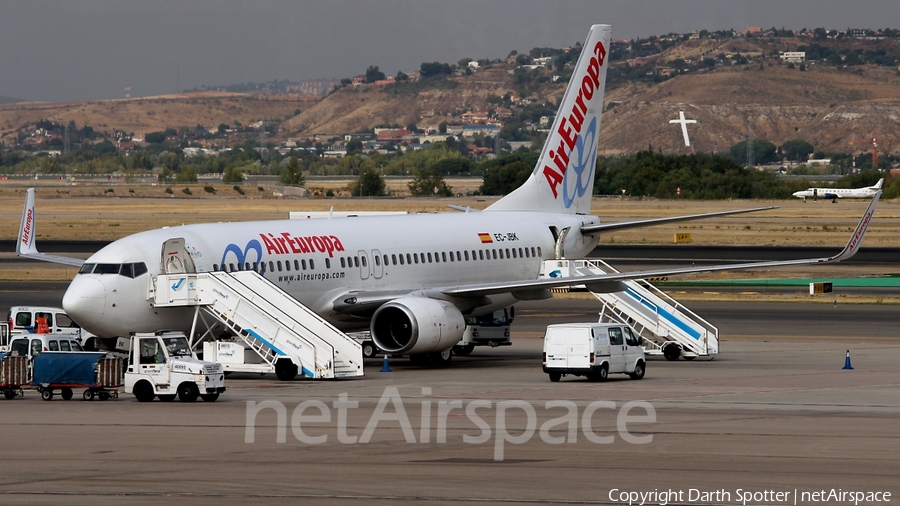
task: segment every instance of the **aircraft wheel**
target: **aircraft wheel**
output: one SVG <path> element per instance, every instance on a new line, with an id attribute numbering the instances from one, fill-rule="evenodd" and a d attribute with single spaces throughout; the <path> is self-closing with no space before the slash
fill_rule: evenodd
<path id="1" fill-rule="evenodd" d="M 639 380 L 643 378 L 645 374 L 645 366 L 644 362 L 638 362 L 635 367 L 634 371 L 629 374 L 630 378 L 635 380 Z"/>
<path id="2" fill-rule="evenodd" d="M 432 362 L 438 365 L 449 365 L 452 360 L 452 349 L 448 349 L 440 352 L 436 352 L 429 354 L 429 357 Z"/>
<path id="3" fill-rule="evenodd" d="M 467 356 L 471 354 L 475 347 L 475 344 L 469 344 L 462 346 L 453 346 L 453 353 L 457 355 L 463 356 Z"/>
<path id="4" fill-rule="evenodd" d="M 416 365 L 420 365 L 428 362 L 428 354 L 410 354 L 409 357 L 410 363 Z"/>

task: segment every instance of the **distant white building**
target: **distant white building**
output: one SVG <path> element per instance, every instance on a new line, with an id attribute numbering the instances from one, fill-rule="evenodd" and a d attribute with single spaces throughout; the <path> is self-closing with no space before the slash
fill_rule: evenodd
<path id="1" fill-rule="evenodd" d="M 780 59 L 784 61 L 789 62 L 798 63 L 805 62 L 806 54 L 805 52 L 780 52 Z"/>

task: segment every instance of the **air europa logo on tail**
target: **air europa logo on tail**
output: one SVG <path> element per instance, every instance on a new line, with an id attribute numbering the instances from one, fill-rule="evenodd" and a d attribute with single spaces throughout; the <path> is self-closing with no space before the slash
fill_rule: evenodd
<path id="1" fill-rule="evenodd" d="M 559 185 L 565 183 L 563 195 L 565 207 L 570 207 L 575 198 L 583 196 L 589 184 L 594 167 L 589 162 L 595 159 L 597 139 L 597 117 L 593 117 L 586 129 L 582 132 L 589 103 L 600 86 L 600 69 L 604 63 L 607 52 L 601 41 L 595 45 L 579 88 L 577 96 L 568 114 L 562 117 L 556 132 L 560 140 L 558 147 L 550 149 L 549 155 L 555 166 L 545 165 L 542 172 L 555 198 L 559 196 Z M 569 167 L 574 160 L 575 181 L 569 182 Z M 572 160 L 572 155 L 577 149 L 577 159 Z M 585 169 L 588 173 L 584 174 Z"/>
<path id="2" fill-rule="evenodd" d="M 23 228 L 22 235 L 22 244 L 26 246 L 30 246 L 32 228 L 34 219 L 33 209 L 29 208 L 26 213 L 25 223 Z"/>

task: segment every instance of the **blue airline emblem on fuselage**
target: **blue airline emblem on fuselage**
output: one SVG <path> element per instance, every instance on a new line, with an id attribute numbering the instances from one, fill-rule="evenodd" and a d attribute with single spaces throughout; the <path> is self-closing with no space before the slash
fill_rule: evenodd
<path id="1" fill-rule="evenodd" d="M 258 240 L 254 239 L 247 243 L 243 250 L 235 244 L 230 244 L 225 248 L 221 262 L 223 266 L 227 263 L 228 254 L 233 252 L 237 264 L 242 265 L 248 262 L 248 254 L 252 251 L 256 253 L 256 257 L 255 262 L 262 262 L 262 246 Z"/>

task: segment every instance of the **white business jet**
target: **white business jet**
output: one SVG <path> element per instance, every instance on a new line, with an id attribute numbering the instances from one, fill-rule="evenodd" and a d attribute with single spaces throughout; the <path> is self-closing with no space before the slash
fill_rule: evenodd
<path id="1" fill-rule="evenodd" d="M 854 189 L 828 188 L 809 188 L 805 190 L 794 192 L 792 195 L 799 198 L 803 198 L 805 203 L 807 198 L 812 198 L 815 202 L 820 197 L 827 200 L 831 200 L 834 204 L 838 198 L 868 198 L 872 197 L 882 189 L 884 178 L 880 178 L 876 185 Z"/>
<path id="2" fill-rule="evenodd" d="M 594 249 L 602 232 L 765 209 L 740 210 L 606 224 L 590 213 L 610 38 L 609 25 L 592 26 L 543 151 L 530 178 L 520 187 L 482 211 L 390 216 L 198 224 L 147 231 L 116 240 L 84 261 L 39 253 L 35 245 L 35 213 L 33 189 L 28 192 L 17 249 L 18 255 L 81 267 L 62 299 L 65 310 L 80 326 L 105 339 L 161 329 L 191 330 L 194 311 L 190 308 L 155 308 L 147 292 L 153 278 L 162 272 L 255 271 L 341 330 L 370 329 L 375 343 L 384 352 L 420 356 L 447 351 L 461 339 L 464 316 L 480 316 L 521 301 L 549 298 L 551 288 L 572 284 L 571 278 L 538 279 L 542 261 L 557 258 L 582 258 Z M 847 246 L 835 257 L 590 275 L 578 279 L 594 291 L 621 292 L 623 280 L 723 270 L 835 262 L 851 257 L 858 249 L 879 197 L 877 193 Z M 178 243 L 184 256 L 172 255 L 167 246 Z"/>

